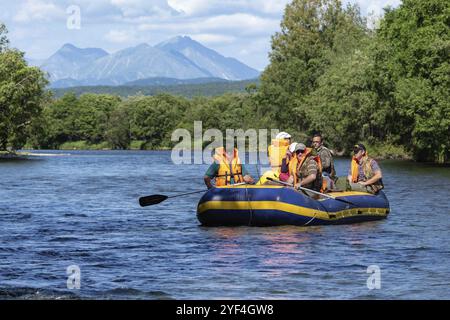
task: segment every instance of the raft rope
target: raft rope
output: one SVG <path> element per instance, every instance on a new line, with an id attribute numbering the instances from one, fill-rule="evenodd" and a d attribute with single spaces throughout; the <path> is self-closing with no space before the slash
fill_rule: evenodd
<path id="1" fill-rule="evenodd" d="M 259 151 L 258 149 L 257 158 L 257 162 L 255 166 L 256 166 L 256 169 L 258 177 L 258 182 L 260 181 L 261 175 L 260 177 L 259 164 Z"/>
<path id="2" fill-rule="evenodd" d="M 250 217 L 249 221 L 248 226 L 252 226 L 251 225 L 253 218 L 253 211 L 251 206 L 251 202 L 248 195 L 248 189 L 249 188 L 245 187 L 246 197 L 250 211 Z"/>
<path id="3" fill-rule="evenodd" d="M 308 222 L 303 225 L 304 226 L 306 226 L 310 223 L 316 218 L 317 214 L 318 213 L 314 213 L 314 215 Z"/>

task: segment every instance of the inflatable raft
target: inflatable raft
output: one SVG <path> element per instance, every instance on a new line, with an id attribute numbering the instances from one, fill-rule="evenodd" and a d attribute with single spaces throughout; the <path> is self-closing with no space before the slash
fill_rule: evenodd
<path id="1" fill-rule="evenodd" d="M 376 195 L 360 192 L 335 192 L 326 194 L 341 200 L 327 198 L 315 199 L 302 192 L 289 187 L 266 185 L 243 185 L 239 186 L 229 186 L 212 188 L 203 195 L 199 202 L 197 210 L 197 218 L 203 226 L 267 226 L 290 225 L 302 226 L 346 224 L 385 219 L 389 213 L 389 203 L 385 195 L 382 191 Z"/>

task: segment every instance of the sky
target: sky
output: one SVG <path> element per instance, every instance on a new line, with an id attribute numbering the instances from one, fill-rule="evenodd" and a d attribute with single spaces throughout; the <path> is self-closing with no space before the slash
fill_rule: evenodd
<path id="1" fill-rule="evenodd" d="M 263 70 L 269 62 L 268 55 L 270 48 L 271 36 L 279 30 L 285 6 L 291 0 L 14 0 L 0 0 L 0 21 L 6 24 L 9 31 L 8 36 L 12 46 L 25 52 L 28 59 L 46 59 L 66 43 L 70 43 L 82 48 L 93 47 L 101 48 L 111 53 L 143 43 L 154 45 L 160 42 L 179 35 L 186 35 L 227 57 L 233 57 L 258 70 Z M 358 3 L 363 15 L 372 14 L 381 15 L 385 6 L 397 7 L 401 0 L 343 0 L 343 2 Z"/>

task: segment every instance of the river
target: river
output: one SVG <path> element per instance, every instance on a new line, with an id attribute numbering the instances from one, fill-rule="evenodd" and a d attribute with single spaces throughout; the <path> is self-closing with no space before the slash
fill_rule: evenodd
<path id="1" fill-rule="evenodd" d="M 450 299 L 450 168 L 400 161 L 381 161 L 386 193 L 391 205 L 391 213 L 386 220 L 350 225 L 314 227 L 233 227 L 209 228 L 200 226 L 196 216 L 196 206 L 201 194 L 171 199 L 155 206 L 141 208 L 138 203 L 139 196 L 154 194 L 170 195 L 204 189 L 203 178 L 207 165 L 172 165 L 169 151 L 44 151 L 57 156 L 45 156 L 24 160 L 0 160 L 0 299 L 58 299 L 71 298 L 94 299 Z M 373 274 L 367 271 L 377 269 L 381 286 L 370 290 L 366 282 Z M 336 159 L 337 174 L 347 174 L 349 159 Z M 68 283 L 68 266 L 75 266 L 78 281 Z M 248 165 L 248 169 L 256 177 L 256 167 Z"/>

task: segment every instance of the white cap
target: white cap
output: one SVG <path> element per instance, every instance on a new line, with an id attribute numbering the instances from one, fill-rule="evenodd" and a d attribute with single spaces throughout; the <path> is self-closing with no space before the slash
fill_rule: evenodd
<path id="1" fill-rule="evenodd" d="M 289 150 L 292 154 L 293 153 L 297 144 L 295 141 L 293 144 L 292 142 L 289 146 Z"/>
<path id="2" fill-rule="evenodd" d="M 291 137 L 291 135 L 285 132 L 281 132 L 276 135 L 276 139 L 290 139 Z"/>

